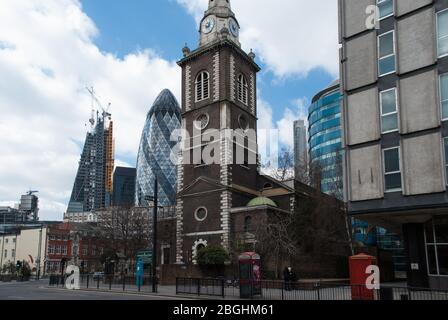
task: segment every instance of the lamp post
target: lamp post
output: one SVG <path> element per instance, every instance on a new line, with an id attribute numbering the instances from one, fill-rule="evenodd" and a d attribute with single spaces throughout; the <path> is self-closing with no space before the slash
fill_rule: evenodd
<path id="1" fill-rule="evenodd" d="M 153 273 L 152 289 L 153 293 L 157 293 L 157 225 L 158 221 L 157 216 L 158 212 L 158 181 L 156 177 L 154 187 L 154 197 L 153 218 L 153 245 L 152 266 L 152 275 Z"/>
<path id="2" fill-rule="evenodd" d="M 153 201 L 153 217 L 152 221 L 153 225 L 152 244 L 152 292 L 157 294 L 157 240 L 158 206 L 158 181 L 156 176 L 154 184 L 154 196 L 145 196 L 145 200 L 149 201 Z"/>

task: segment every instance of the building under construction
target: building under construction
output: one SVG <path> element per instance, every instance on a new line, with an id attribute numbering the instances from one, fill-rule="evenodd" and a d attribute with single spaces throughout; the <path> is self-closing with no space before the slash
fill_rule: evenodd
<path id="1" fill-rule="evenodd" d="M 68 208 L 66 213 L 82 212 L 86 212 L 110 206 L 112 190 L 112 178 L 114 166 L 114 153 L 113 124 L 110 113 L 102 107 L 95 95 L 93 90 L 89 90 L 92 96 L 92 108 L 95 102 L 101 107 L 102 112 L 96 112 L 96 120 L 92 109 L 92 115 L 90 120 L 91 128 L 87 134 L 80 162 Z"/>

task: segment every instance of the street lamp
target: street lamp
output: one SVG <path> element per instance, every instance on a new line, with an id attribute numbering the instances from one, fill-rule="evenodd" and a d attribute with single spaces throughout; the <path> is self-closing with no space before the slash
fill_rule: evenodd
<path id="1" fill-rule="evenodd" d="M 152 291 L 153 293 L 157 293 L 157 283 L 156 285 L 157 277 L 157 225 L 158 221 L 157 216 L 158 212 L 158 181 L 156 177 L 154 185 L 154 196 L 147 196 L 146 195 L 145 200 L 149 201 L 153 201 L 153 237 L 152 241 L 153 242 L 152 265 L 152 273 L 153 277 L 152 282 Z"/>

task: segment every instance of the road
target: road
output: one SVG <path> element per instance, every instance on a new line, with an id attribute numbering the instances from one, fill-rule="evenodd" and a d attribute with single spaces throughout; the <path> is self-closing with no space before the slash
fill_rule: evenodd
<path id="1" fill-rule="evenodd" d="M 47 288 L 48 280 L 41 281 L 35 281 L 20 283 L 13 282 L 5 283 L 0 282 L 0 300 L 182 300 L 174 297 L 153 296 L 134 294 L 99 292 L 74 291 L 63 289 Z"/>

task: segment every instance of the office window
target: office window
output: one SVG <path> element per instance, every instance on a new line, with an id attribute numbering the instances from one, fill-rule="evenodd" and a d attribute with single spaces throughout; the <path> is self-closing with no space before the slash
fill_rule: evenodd
<path id="1" fill-rule="evenodd" d="M 59 254 L 57 255 L 61 254 L 61 246 L 56 246 L 55 253 L 55 254 Z"/>
<path id="2" fill-rule="evenodd" d="M 7 258 L 7 249 L 5 249 L 4 254 L 4 258 Z"/>
<path id="3" fill-rule="evenodd" d="M 394 11 L 394 5 L 393 0 L 377 0 L 377 5 L 379 9 L 379 15 L 380 19 L 382 19 L 390 16 L 393 15 Z"/>
<path id="4" fill-rule="evenodd" d="M 62 255 L 67 255 L 67 246 L 62 246 Z"/>
<path id="5" fill-rule="evenodd" d="M 401 174 L 400 157 L 399 150 L 398 146 L 397 148 L 388 149 L 384 150 L 384 159 L 385 181 L 386 192 L 400 191 L 402 187 Z"/>
<path id="6" fill-rule="evenodd" d="M 441 57 L 447 55 L 448 55 L 448 10 L 444 10 L 438 13 L 437 14 L 437 34 L 438 42 L 437 40 L 438 48 L 438 56 Z"/>
<path id="7" fill-rule="evenodd" d="M 440 85 L 440 95 L 441 103 L 440 101 L 441 107 L 442 119 L 444 120 L 448 120 L 448 73 L 446 73 L 441 75 L 439 79 Z"/>
<path id="8" fill-rule="evenodd" d="M 12 249 L 11 252 L 11 256 L 13 260 L 15 257 L 15 249 Z"/>
<path id="9" fill-rule="evenodd" d="M 378 43 L 379 67 L 378 65 L 379 71 L 379 75 L 382 76 L 395 72 L 395 48 L 394 31 L 393 31 L 383 34 L 378 37 Z"/>
<path id="10" fill-rule="evenodd" d="M 398 117 L 397 98 L 396 89 L 395 88 L 380 92 L 381 121 L 382 127 L 382 133 L 386 133 L 391 132 L 398 130 Z"/>
<path id="11" fill-rule="evenodd" d="M 425 237 L 427 257 L 428 271 L 429 275 L 444 276 L 448 276 L 448 218 L 436 218 L 429 222 L 425 226 Z"/>
<path id="12" fill-rule="evenodd" d="M 7 237 L 5 240 L 5 244 L 8 244 L 9 243 L 9 239 Z"/>

